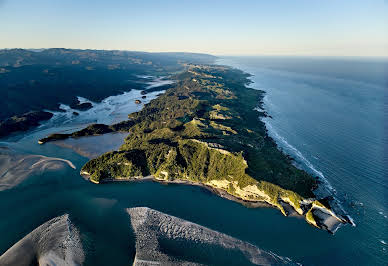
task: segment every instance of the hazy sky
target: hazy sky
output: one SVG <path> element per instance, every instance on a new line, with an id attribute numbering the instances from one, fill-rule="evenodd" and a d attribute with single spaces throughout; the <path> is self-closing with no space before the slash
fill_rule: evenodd
<path id="1" fill-rule="evenodd" d="M 388 0 L 229 0 L 153 0 L 61 0 L 0 0 L 0 48 L 43 48 L 54 47 L 156 51 L 185 51 L 218 54 L 277 55 L 333 55 L 388 56 Z"/>

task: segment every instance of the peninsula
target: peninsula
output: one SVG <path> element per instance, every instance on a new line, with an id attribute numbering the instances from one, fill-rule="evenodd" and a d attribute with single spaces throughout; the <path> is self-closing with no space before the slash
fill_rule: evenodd
<path id="1" fill-rule="evenodd" d="M 313 191 L 318 185 L 318 179 L 294 166 L 291 158 L 280 151 L 275 143 L 268 135 L 264 124 L 259 118 L 267 115 L 261 108 L 264 92 L 247 87 L 249 83 L 249 75 L 239 70 L 223 66 L 186 64 L 185 70 L 172 78 L 177 82 L 162 95 L 153 100 L 140 111 L 129 115 L 129 121 L 116 125 L 107 126 L 101 125 L 92 125 L 85 129 L 71 134 L 55 134 L 39 141 L 40 143 L 70 137 L 78 137 L 116 131 L 130 131 L 129 135 L 118 151 L 109 152 L 87 162 L 81 169 L 81 174 L 95 184 L 121 180 L 140 180 L 151 175 L 155 181 L 171 183 L 181 183 L 204 186 L 225 197 L 253 206 L 264 203 L 279 209 L 285 215 L 293 214 L 304 216 L 307 222 L 333 233 L 339 225 L 347 222 L 346 218 L 335 214 L 331 209 L 327 200 L 316 198 Z"/>

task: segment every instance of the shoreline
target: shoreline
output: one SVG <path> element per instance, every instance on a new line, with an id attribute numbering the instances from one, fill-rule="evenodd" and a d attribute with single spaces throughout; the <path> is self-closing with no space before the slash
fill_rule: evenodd
<path id="1" fill-rule="evenodd" d="M 334 219 L 330 224 L 346 223 L 347 220 L 331 211 L 330 204 L 324 205 L 319 201 L 326 203 L 328 199 L 319 199 L 313 192 L 318 186 L 317 178 L 296 167 L 292 164 L 293 159 L 281 150 L 274 139 L 268 135 L 268 130 L 262 118 L 268 116 L 264 109 L 263 99 L 265 91 L 245 87 L 251 82 L 247 78 L 251 74 L 227 67 L 192 65 L 180 77 L 180 82 L 167 93 L 153 101 L 139 112 L 129 115 L 128 118 L 133 120 L 132 133 L 118 151 L 105 153 L 83 165 L 81 175 L 95 183 L 150 180 L 166 184 L 181 184 L 201 187 L 221 197 L 241 204 L 247 207 L 271 207 L 279 209 L 284 216 L 297 215 L 304 217 L 310 225 L 332 232 L 336 231 L 334 227 L 325 223 Z M 214 171 L 200 165 L 210 165 Z M 253 123 L 253 119 L 257 119 L 258 123 Z M 217 83 L 216 79 L 223 80 Z"/>
<path id="2" fill-rule="evenodd" d="M 242 199 L 233 195 L 222 189 L 213 187 L 203 183 L 198 183 L 186 180 L 178 180 L 170 181 L 159 179 L 151 175 L 150 176 L 115 179 L 105 179 L 100 182 L 95 181 L 91 179 L 89 173 L 83 172 L 81 171 L 80 175 L 86 180 L 96 185 L 103 184 L 126 182 L 130 183 L 135 182 L 143 183 L 144 182 L 152 182 L 164 185 L 182 185 L 199 187 L 216 195 L 224 199 L 238 203 L 248 208 L 270 208 L 278 210 L 280 208 L 265 201 L 253 200 L 251 201 Z M 305 214 L 298 213 L 289 203 L 282 200 L 279 200 L 280 205 L 284 208 L 284 213 L 282 212 L 283 216 L 288 217 L 294 217 L 306 220 L 310 225 L 316 228 L 325 230 L 333 236 L 339 228 L 347 223 L 349 223 L 354 226 L 352 222 L 348 220 L 348 217 L 339 217 L 329 210 L 326 210 L 325 207 L 312 203 L 313 208 Z M 310 220 L 309 215 L 310 213 L 314 213 L 315 220 Z"/>
<path id="3" fill-rule="evenodd" d="M 330 183 L 323 173 L 318 170 L 297 148 L 292 145 L 282 136 L 275 130 L 270 122 L 273 117 L 268 112 L 268 104 L 266 104 L 266 99 L 268 95 L 266 90 L 249 86 L 250 88 L 263 92 L 262 98 L 258 103 L 256 110 L 258 112 L 260 121 L 265 125 L 266 132 L 265 133 L 271 143 L 272 142 L 277 148 L 277 149 L 288 157 L 293 161 L 299 160 L 300 165 L 294 163 L 294 166 L 299 169 L 307 172 L 316 178 L 317 182 L 316 186 L 311 191 L 316 198 L 330 198 L 330 207 L 337 215 L 341 217 L 348 223 L 355 227 L 356 225 L 353 219 L 344 208 L 337 197 L 335 195 L 336 190 Z M 251 78 L 256 75 L 246 70 L 238 68 L 232 65 L 227 65 L 227 66 L 238 69 L 249 75 L 248 77 L 249 85 L 257 83 Z M 287 153 L 286 149 L 294 150 L 294 154 L 289 151 Z M 282 146 L 286 146 L 285 150 Z"/>
<path id="4" fill-rule="evenodd" d="M 262 95 L 255 109 L 257 111 L 259 119 L 265 126 L 265 134 L 269 141 L 273 143 L 279 151 L 290 159 L 295 167 L 303 171 L 305 171 L 316 178 L 316 186 L 311 189 L 311 191 L 316 199 L 321 198 L 328 199 L 330 207 L 335 215 L 343 218 L 341 219 L 355 228 L 356 225 L 353 219 L 345 209 L 335 195 L 336 190 L 332 186 L 327 178 L 318 170 L 315 167 L 297 148 L 287 142 L 287 140 L 274 129 L 270 122 L 273 117 L 268 113 L 266 101 L 268 94 L 265 89 L 253 86 L 256 82 L 251 78 L 256 75 L 250 71 L 239 66 L 235 66 L 232 64 L 223 64 L 216 61 L 215 65 L 224 66 L 239 70 L 248 75 L 247 77 L 248 81 L 247 87 L 258 91 L 262 93 Z M 294 154 L 285 150 L 288 149 L 295 150 Z M 295 164 L 296 160 L 299 160 L 300 165 Z"/>
<path id="5" fill-rule="evenodd" d="M 143 177 L 136 177 L 117 179 L 105 179 L 101 182 L 98 182 L 91 179 L 89 173 L 83 172 L 81 171 L 80 175 L 86 180 L 94 184 L 105 184 L 112 183 L 129 182 L 127 183 L 136 182 L 153 182 L 165 185 L 179 185 L 196 186 L 211 192 L 216 195 L 220 197 L 243 205 L 250 208 L 261 208 L 259 207 L 268 208 L 272 208 L 277 209 L 276 207 L 264 201 L 250 201 L 239 198 L 226 192 L 225 190 L 213 187 L 203 183 L 199 183 L 186 180 L 181 180 L 177 179 L 177 180 L 170 181 L 159 179 L 152 175 Z M 297 216 L 303 217 L 301 214 Z M 288 206 L 292 209 L 291 205 Z"/>

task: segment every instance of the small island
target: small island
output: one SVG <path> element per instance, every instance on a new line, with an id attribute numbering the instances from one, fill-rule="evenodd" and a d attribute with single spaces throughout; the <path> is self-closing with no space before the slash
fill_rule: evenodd
<path id="1" fill-rule="evenodd" d="M 268 115 L 263 110 L 261 105 L 264 92 L 246 87 L 249 83 L 249 75 L 239 70 L 223 66 L 205 65 L 186 65 L 186 70 L 173 77 L 177 82 L 164 93 L 144 106 L 143 110 L 129 115 L 129 120 L 116 125 L 92 125 L 85 129 L 71 134 L 54 134 L 40 141 L 43 142 L 70 137 L 78 137 L 120 131 L 131 132 L 118 151 L 108 152 L 86 163 L 81 170 L 81 174 L 95 184 L 116 181 L 147 180 L 151 178 L 157 182 L 188 184 L 202 186 L 226 198 L 255 207 L 265 204 L 277 208 L 285 215 L 295 214 L 305 217 L 306 221 L 314 226 L 334 232 L 339 224 L 348 222 L 346 218 L 335 214 L 326 199 L 317 199 L 313 192 L 318 184 L 318 179 L 294 166 L 291 158 L 280 151 L 275 143 L 268 135 L 264 124 L 259 118 Z"/>
<path id="2" fill-rule="evenodd" d="M 75 109 L 79 111 L 85 111 L 91 109 L 93 107 L 92 103 L 88 102 L 80 103 L 79 101 L 77 102 L 72 104 L 69 106 L 73 109 Z"/>

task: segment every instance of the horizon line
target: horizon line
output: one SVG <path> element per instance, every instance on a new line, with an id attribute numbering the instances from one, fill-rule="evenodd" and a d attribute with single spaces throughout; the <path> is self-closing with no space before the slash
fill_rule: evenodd
<path id="1" fill-rule="evenodd" d="M 118 49 L 111 49 L 89 48 L 72 48 L 60 47 L 32 48 L 28 48 L 14 47 L 12 48 L 6 47 L 4 48 L 0 48 L 0 50 L 16 50 L 16 49 L 32 51 L 35 50 L 62 49 L 71 50 L 82 50 L 87 51 L 85 50 L 104 51 L 123 51 L 128 52 L 151 53 L 181 53 L 200 54 L 209 55 L 219 57 L 233 57 L 237 56 L 244 57 L 300 57 L 314 57 L 337 58 L 388 58 L 388 54 L 386 55 L 334 55 L 326 54 L 328 55 L 306 54 L 290 54 L 286 53 L 284 54 L 280 53 L 276 54 L 277 53 L 240 54 L 233 53 L 229 54 L 225 53 L 216 53 L 188 51 L 173 51 L 175 50 L 167 51 L 152 51 L 140 50 Z M 38 50 L 34 52 L 39 52 Z"/>

